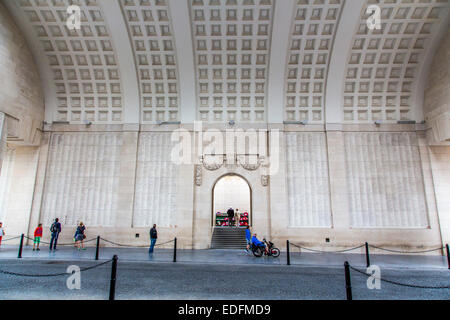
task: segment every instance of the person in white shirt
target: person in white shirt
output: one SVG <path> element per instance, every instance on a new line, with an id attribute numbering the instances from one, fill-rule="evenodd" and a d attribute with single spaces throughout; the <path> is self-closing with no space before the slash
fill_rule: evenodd
<path id="1" fill-rule="evenodd" d="M 236 227 L 240 227 L 240 214 L 238 209 L 236 209 L 235 212 L 235 217 Z"/>

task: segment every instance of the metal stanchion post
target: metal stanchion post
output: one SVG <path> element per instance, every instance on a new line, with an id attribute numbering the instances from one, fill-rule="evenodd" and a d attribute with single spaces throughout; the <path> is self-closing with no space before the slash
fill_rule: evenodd
<path id="1" fill-rule="evenodd" d="M 173 262 L 176 262 L 177 244 L 177 239 L 175 236 L 174 243 L 174 247 L 173 258 Z"/>
<path id="2" fill-rule="evenodd" d="M 24 241 L 24 234 L 21 234 L 21 238 L 19 247 L 18 256 L 19 259 L 22 258 L 23 243 Z"/>
<path id="3" fill-rule="evenodd" d="M 449 244 L 446 244 L 447 259 L 448 265 L 448 269 L 450 269 L 450 251 Z"/>
<path id="4" fill-rule="evenodd" d="M 348 262 L 347 261 L 344 263 L 345 271 L 345 276 L 346 288 L 346 292 L 347 300 L 353 300 L 352 297 L 352 291 L 350 273 L 350 267 Z"/>
<path id="5" fill-rule="evenodd" d="M 95 260 L 99 260 L 99 252 L 100 240 L 100 236 L 98 236 L 97 239 L 96 245 L 96 249 Z"/>
<path id="6" fill-rule="evenodd" d="M 110 289 L 109 300 L 111 301 L 115 300 L 115 290 L 116 282 L 117 264 L 118 257 L 119 256 L 115 255 L 113 257 L 111 273 L 110 285 Z"/>
<path id="7" fill-rule="evenodd" d="M 370 267 L 370 262 L 369 247 L 368 242 L 365 242 L 365 248 L 366 260 L 367 268 Z"/>
<path id="8" fill-rule="evenodd" d="M 291 265 L 290 258 L 290 244 L 289 240 L 286 241 L 287 247 L 287 265 Z"/>

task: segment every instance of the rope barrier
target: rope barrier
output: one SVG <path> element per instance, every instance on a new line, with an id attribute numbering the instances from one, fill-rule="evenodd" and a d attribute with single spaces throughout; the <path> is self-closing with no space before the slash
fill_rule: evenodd
<path id="1" fill-rule="evenodd" d="M 394 281 L 386 279 L 380 278 L 374 278 L 381 281 L 395 285 L 406 287 L 414 288 L 427 289 L 450 289 L 450 286 L 425 286 L 421 285 L 407 284 Z M 357 269 L 351 266 L 349 268 L 356 272 L 366 276 L 369 277 L 373 277 L 373 275 L 370 275 L 363 271 Z"/>
<path id="2" fill-rule="evenodd" d="M 421 253 L 433 252 L 434 251 L 443 250 L 444 248 L 445 247 L 441 247 L 439 248 L 426 250 L 420 251 L 404 251 L 389 249 L 379 247 L 372 245 L 369 244 L 370 247 L 384 251 L 386 251 L 396 253 L 410 254 Z"/>
<path id="3" fill-rule="evenodd" d="M 30 274 L 16 273 L 8 271 L 0 270 L 0 274 L 4 274 L 9 275 L 23 277 L 56 277 L 60 276 L 67 275 L 69 274 L 66 272 L 64 273 L 50 274 L 41 275 L 43 274 Z M 109 260 L 96 265 L 80 269 L 80 272 L 83 272 L 97 268 L 106 264 L 107 264 L 114 260 L 112 259 Z"/>
<path id="4" fill-rule="evenodd" d="M 134 246 L 122 244 L 117 243 L 103 238 L 100 239 L 108 243 L 118 246 L 122 247 L 135 248 L 147 248 L 151 245 L 147 244 L 149 245 Z M 161 246 L 166 244 L 174 242 L 175 241 L 174 239 L 169 241 L 168 241 L 164 243 L 156 244 L 155 247 Z"/>
<path id="5" fill-rule="evenodd" d="M 347 249 L 334 251 L 325 251 L 308 248 L 292 243 L 289 243 L 296 247 L 302 249 L 314 252 L 323 253 L 341 253 L 351 251 L 364 247 L 366 245 L 362 245 L 355 247 Z"/>

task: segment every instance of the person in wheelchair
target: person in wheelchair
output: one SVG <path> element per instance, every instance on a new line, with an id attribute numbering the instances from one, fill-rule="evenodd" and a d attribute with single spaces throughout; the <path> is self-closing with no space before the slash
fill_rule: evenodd
<path id="1" fill-rule="evenodd" d="M 260 241 L 260 240 L 257 239 L 257 234 L 255 233 L 252 238 L 252 246 L 254 246 L 256 250 L 257 247 L 261 247 L 264 251 L 264 252 L 266 251 L 266 247 L 265 243 Z"/>

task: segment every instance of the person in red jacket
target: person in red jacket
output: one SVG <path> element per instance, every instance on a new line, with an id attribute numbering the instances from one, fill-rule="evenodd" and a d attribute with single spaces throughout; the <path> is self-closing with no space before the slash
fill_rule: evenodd
<path id="1" fill-rule="evenodd" d="M 3 224 L 4 223 L 0 222 L 0 247 L 1 245 L 2 237 L 6 235 L 4 230 L 3 228 Z"/>
<path id="2" fill-rule="evenodd" d="M 40 243 L 40 241 L 43 235 L 43 231 L 42 224 L 39 224 L 37 228 L 35 229 L 34 234 L 34 240 L 33 251 L 38 250 L 36 251 L 40 251 L 39 247 Z M 36 246 L 37 244 L 37 248 L 36 250 Z"/>

